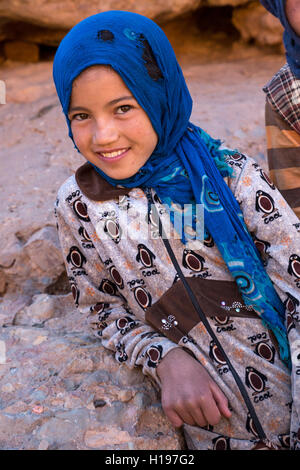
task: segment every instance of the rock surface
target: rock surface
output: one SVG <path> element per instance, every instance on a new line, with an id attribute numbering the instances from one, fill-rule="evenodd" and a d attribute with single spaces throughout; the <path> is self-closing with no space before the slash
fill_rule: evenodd
<path id="1" fill-rule="evenodd" d="M 0 0 L 0 57 L 12 60 L 27 62 L 37 62 L 40 55 L 40 46 L 57 46 L 68 30 L 80 21 L 89 16 L 110 9 L 131 11 L 145 15 L 163 25 L 175 19 L 189 18 L 190 22 L 195 21 L 199 23 L 200 29 L 215 22 L 219 17 L 233 24 L 240 35 L 246 41 L 253 40 L 260 44 L 280 44 L 282 40 L 282 29 L 278 20 L 276 19 L 261 6 L 258 0 L 157 0 L 153 1 L 133 0 L 91 0 L 87 2 L 83 0 L 26 0 L 25 5 L 23 0 Z M 208 16 L 207 10 L 212 11 Z"/>
<path id="2" fill-rule="evenodd" d="M 84 18 L 102 11 L 113 10 L 124 10 L 139 13 L 154 19 L 169 20 L 174 18 L 187 12 L 195 10 L 205 2 L 202 0 L 158 0 L 154 1 L 132 0 L 100 0 L 90 0 L 87 2 L 84 0 L 27 0 L 24 8 L 24 0 L 0 0 L 0 17 L 26 22 L 43 26 L 48 28 L 69 29 Z M 243 1 L 238 2 L 243 4 Z"/>
<path id="3" fill-rule="evenodd" d="M 73 148 L 52 82 L 52 61 L 24 65 L 9 61 L 0 67 L 0 80 L 4 80 L 7 92 L 6 104 L 0 106 L 1 171 L 0 186 L 2 196 L 0 266 L 0 449 L 111 449 L 184 449 L 185 445 L 181 431 L 176 431 L 168 422 L 161 409 L 159 392 L 139 369 L 130 370 L 116 363 L 111 352 L 104 350 L 99 343 L 89 332 L 86 319 L 75 309 L 58 244 L 53 209 L 58 188 L 84 160 Z M 186 34 L 187 26 L 184 22 L 171 25 L 167 31 L 176 51 L 194 100 L 193 121 L 216 137 L 220 137 L 229 146 L 248 153 L 265 167 L 264 95 L 260 88 L 284 62 L 285 57 L 234 42 L 223 32 L 200 36 L 197 29 L 190 28 Z"/>

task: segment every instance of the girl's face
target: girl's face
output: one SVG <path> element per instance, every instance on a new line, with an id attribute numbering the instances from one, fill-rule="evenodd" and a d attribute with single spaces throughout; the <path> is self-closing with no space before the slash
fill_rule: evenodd
<path id="1" fill-rule="evenodd" d="M 73 85 L 68 116 L 70 120 L 74 140 L 81 154 L 89 161 L 95 165 L 111 178 L 116 179 L 125 179 L 135 174 L 145 163 L 151 155 L 157 144 L 158 138 L 146 113 L 137 102 L 119 75 L 112 69 L 106 66 L 94 66 L 85 70 L 74 80 Z"/>

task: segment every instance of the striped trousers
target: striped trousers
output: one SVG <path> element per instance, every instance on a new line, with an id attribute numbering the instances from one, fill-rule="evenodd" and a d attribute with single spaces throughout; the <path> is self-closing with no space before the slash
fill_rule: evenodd
<path id="1" fill-rule="evenodd" d="M 265 116 L 266 126 L 267 152 L 270 177 L 294 212 L 300 219 L 300 134 L 295 131 L 278 113 L 267 98 L 266 103 Z"/>

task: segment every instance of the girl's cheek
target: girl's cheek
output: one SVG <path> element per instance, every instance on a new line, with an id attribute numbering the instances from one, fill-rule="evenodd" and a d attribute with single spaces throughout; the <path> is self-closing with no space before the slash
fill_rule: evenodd
<path id="1" fill-rule="evenodd" d="M 84 141 L 85 136 L 86 132 L 86 131 L 83 127 L 79 125 L 78 126 L 76 122 L 71 125 L 71 128 L 74 140 L 79 141 L 77 142 Z"/>

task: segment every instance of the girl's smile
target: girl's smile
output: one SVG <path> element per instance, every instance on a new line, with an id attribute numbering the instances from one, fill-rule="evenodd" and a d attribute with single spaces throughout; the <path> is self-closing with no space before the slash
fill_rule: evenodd
<path id="1" fill-rule="evenodd" d="M 119 160 L 125 156 L 125 155 L 129 149 L 119 149 L 121 150 L 107 151 L 103 150 L 102 152 L 97 152 L 98 155 L 101 160 L 106 161 L 111 160 L 109 161 L 114 161 Z"/>
<path id="2" fill-rule="evenodd" d="M 146 113 L 138 103 L 121 78 L 112 68 L 101 65 L 91 67 L 82 72 L 74 81 L 72 91 L 68 116 L 70 120 L 74 140 L 81 154 L 89 161 L 95 165 L 111 178 L 118 179 L 124 179 L 134 175 L 146 162 L 153 152 L 157 144 L 157 136 Z"/>

